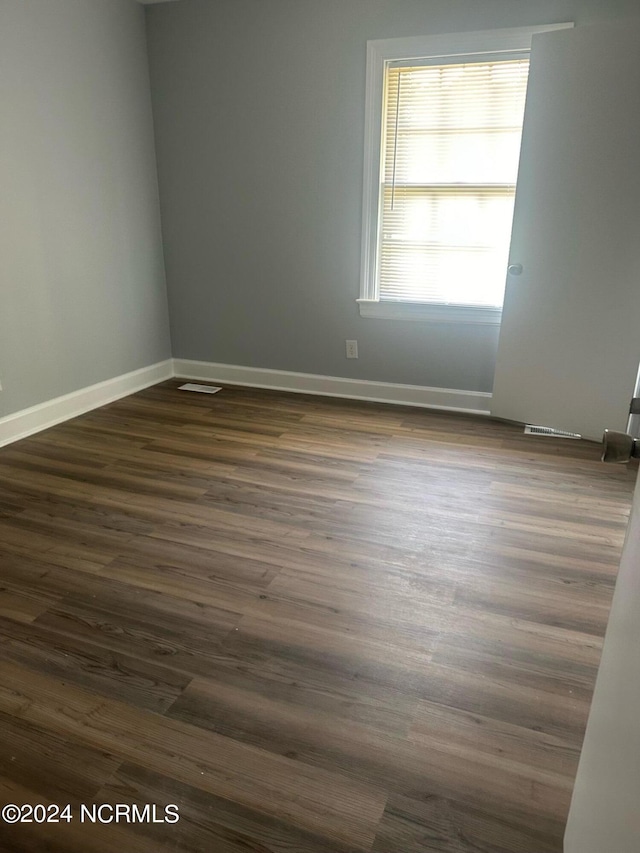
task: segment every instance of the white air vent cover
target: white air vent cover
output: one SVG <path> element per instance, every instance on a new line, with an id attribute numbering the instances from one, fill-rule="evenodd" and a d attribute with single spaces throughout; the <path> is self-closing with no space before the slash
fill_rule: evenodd
<path id="1" fill-rule="evenodd" d="M 534 425 L 525 425 L 524 432 L 525 434 L 546 436 L 558 438 L 581 439 L 581 435 L 549 427 Z"/>
<path id="2" fill-rule="evenodd" d="M 187 383 L 179 387 L 178 390 L 182 390 L 203 393 L 211 394 L 216 393 L 221 390 L 221 387 L 204 385 L 191 383 Z"/>

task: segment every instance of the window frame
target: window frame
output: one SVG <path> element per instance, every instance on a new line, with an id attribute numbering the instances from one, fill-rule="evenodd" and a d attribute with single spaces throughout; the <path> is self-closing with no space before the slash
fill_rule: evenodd
<path id="1" fill-rule="evenodd" d="M 420 302 L 380 300 L 377 269 L 380 213 L 380 195 L 385 77 L 388 64 L 418 60 L 438 60 L 456 62 L 482 60 L 486 55 L 530 53 L 533 36 L 538 33 L 574 27 L 572 22 L 525 27 L 367 41 L 365 120 L 365 133 L 360 293 L 357 301 L 361 317 L 441 322 L 470 323 L 497 325 L 501 322 L 502 309 Z"/>

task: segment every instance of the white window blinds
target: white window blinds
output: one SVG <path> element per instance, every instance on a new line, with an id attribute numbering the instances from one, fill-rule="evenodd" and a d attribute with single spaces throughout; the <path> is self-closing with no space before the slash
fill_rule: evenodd
<path id="1" fill-rule="evenodd" d="M 481 307 L 502 306 L 529 64 L 528 59 L 465 62 L 461 64 L 388 65 L 386 70 L 377 273 L 380 299 Z"/>

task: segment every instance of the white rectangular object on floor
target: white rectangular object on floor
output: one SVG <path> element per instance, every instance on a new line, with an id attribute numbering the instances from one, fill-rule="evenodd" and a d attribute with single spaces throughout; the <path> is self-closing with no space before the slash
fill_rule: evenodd
<path id="1" fill-rule="evenodd" d="M 524 433 L 530 435 L 540 435 L 558 438 L 577 439 L 581 439 L 581 435 L 576 433 L 560 430 L 549 427 L 527 424 L 524 429 Z"/>
<path id="2" fill-rule="evenodd" d="M 187 383 L 181 386 L 180 385 L 178 390 L 183 390 L 202 393 L 212 394 L 216 393 L 222 389 L 218 386 L 211 386 L 192 383 Z"/>

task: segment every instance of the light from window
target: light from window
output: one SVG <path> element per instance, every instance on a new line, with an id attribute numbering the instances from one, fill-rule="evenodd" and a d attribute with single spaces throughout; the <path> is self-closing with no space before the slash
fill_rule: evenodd
<path id="1" fill-rule="evenodd" d="M 383 300 L 499 309 L 503 300 L 529 65 L 527 57 L 439 64 L 388 63 L 385 70 L 377 257 L 378 299 Z"/>

